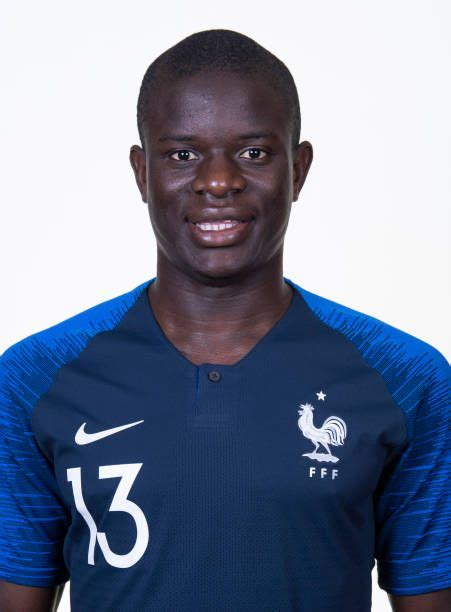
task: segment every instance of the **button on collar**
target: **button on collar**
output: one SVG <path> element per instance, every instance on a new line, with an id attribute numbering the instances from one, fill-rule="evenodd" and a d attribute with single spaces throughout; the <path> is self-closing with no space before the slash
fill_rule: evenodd
<path id="1" fill-rule="evenodd" d="M 208 373 L 208 379 L 213 382 L 217 382 L 220 380 L 221 376 L 220 372 L 216 371 L 217 370 L 213 370 Z"/>

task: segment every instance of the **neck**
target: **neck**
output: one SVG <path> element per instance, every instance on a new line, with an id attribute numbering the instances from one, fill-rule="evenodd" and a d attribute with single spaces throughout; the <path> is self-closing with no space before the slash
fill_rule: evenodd
<path id="1" fill-rule="evenodd" d="M 282 264 L 281 260 L 258 271 L 253 271 L 246 275 L 217 278 L 188 275 L 175 268 L 158 265 L 156 278 L 147 291 L 154 314 L 164 331 L 170 331 L 186 339 L 192 336 L 193 342 L 197 338 L 214 338 L 219 342 L 227 337 L 236 339 L 242 334 L 260 336 L 277 320 L 281 317 L 288 307 L 294 291 L 283 279 Z"/>
<path id="2" fill-rule="evenodd" d="M 301 416 L 302 421 L 308 425 L 309 425 L 313 423 L 313 415 L 311 411 L 309 410 L 304 409 L 303 413 Z"/>

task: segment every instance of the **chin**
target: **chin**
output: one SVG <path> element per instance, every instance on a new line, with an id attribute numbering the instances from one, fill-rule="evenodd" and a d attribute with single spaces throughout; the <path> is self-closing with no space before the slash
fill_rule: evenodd
<path id="1" fill-rule="evenodd" d="M 236 266 L 210 266 L 202 268 L 197 267 L 191 269 L 190 274 L 202 281 L 207 281 L 209 285 L 216 282 L 218 286 L 222 284 L 227 284 L 231 281 L 235 281 L 245 277 L 252 272 L 250 266 L 234 265 Z"/>

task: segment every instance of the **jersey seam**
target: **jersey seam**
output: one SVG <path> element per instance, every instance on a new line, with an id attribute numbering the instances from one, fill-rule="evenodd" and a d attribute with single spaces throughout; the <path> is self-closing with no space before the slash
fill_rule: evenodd
<path id="1" fill-rule="evenodd" d="M 364 363 L 369 368 L 376 373 L 383 384 L 385 389 L 393 403 L 401 414 L 404 433 L 403 441 L 395 445 L 394 448 L 404 448 L 409 441 L 409 438 L 407 422 L 407 418 L 404 411 L 399 404 L 395 400 L 382 374 L 372 365 L 368 362 L 366 357 L 362 353 L 360 349 L 355 342 L 348 337 L 345 333 L 326 322 L 316 313 L 304 297 L 302 296 L 305 303 L 315 317 L 331 331 L 336 333 L 351 345 L 353 349 Z M 415 413 L 417 410 L 418 402 L 415 408 Z"/>
<path id="2" fill-rule="evenodd" d="M 32 412 L 30 420 L 31 428 L 37 443 L 40 449 L 48 460 L 50 461 L 46 454 L 39 444 L 35 435 L 35 417 L 37 404 L 51 392 L 55 385 L 64 367 L 68 366 L 79 358 L 88 348 L 95 339 L 105 334 L 114 332 L 122 322 L 125 317 L 136 304 L 142 292 L 139 292 L 135 300 L 125 311 L 120 319 L 116 321 L 113 327 L 107 330 L 99 330 L 99 332 L 92 335 L 78 353 L 72 358 L 60 365 L 54 375 L 49 386 L 37 399 L 32 408 Z"/>

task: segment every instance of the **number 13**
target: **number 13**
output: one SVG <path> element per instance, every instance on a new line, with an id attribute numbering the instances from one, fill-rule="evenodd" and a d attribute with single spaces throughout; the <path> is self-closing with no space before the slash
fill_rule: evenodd
<path id="1" fill-rule="evenodd" d="M 95 565 L 94 556 L 95 546 L 97 541 L 107 562 L 111 565 L 118 568 L 127 568 L 137 563 L 144 553 L 147 547 L 149 539 L 148 525 L 144 513 L 134 502 L 130 501 L 127 497 L 143 463 L 134 463 L 130 464 L 123 464 L 99 466 L 99 479 L 121 477 L 110 506 L 109 511 L 121 511 L 130 514 L 136 523 L 136 540 L 132 549 L 127 554 L 117 554 L 111 550 L 105 533 L 98 531 L 96 524 L 84 501 L 81 482 L 81 467 L 67 469 L 67 480 L 72 483 L 75 504 L 78 511 L 84 519 L 88 526 L 90 534 L 88 550 L 88 564 Z"/>

